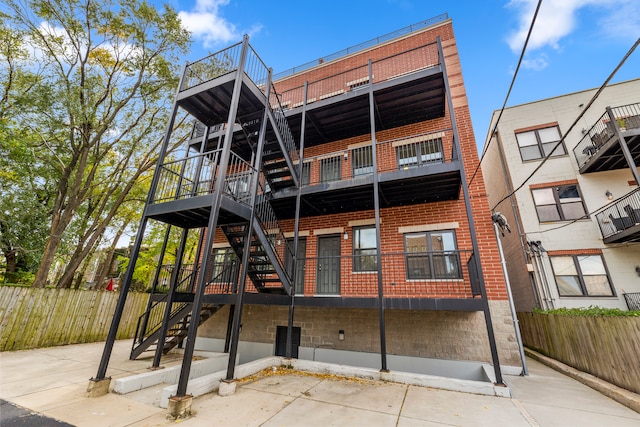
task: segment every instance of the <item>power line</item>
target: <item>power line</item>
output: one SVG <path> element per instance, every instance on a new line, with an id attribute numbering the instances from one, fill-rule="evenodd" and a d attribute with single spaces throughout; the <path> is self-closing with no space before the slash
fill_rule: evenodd
<path id="1" fill-rule="evenodd" d="M 524 57 L 529 40 L 540 8 L 543 0 L 539 0 L 533 16 L 518 62 L 507 93 L 499 114 L 492 131 L 489 135 L 493 135 L 496 131 L 506 105 L 515 82 L 516 77 Z M 489 141 L 483 150 L 483 152 L 477 166 L 468 183 L 467 186 L 470 186 L 478 172 L 492 139 L 489 137 Z"/>
<path id="2" fill-rule="evenodd" d="M 581 112 L 558 142 L 541 161 L 538 165 L 522 183 L 499 201 L 491 208 L 491 212 L 501 203 L 512 196 L 526 184 L 541 168 L 560 145 L 564 143 L 567 135 L 574 129 L 578 122 L 599 96 L 604 89 L 640 43 L 640 38 L 638 38 L 634 44 L 599 88 Z"/>

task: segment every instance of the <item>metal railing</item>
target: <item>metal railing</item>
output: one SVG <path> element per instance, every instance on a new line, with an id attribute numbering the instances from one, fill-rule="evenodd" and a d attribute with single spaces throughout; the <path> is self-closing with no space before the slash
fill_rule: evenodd
<path id="1" fill-rule="evenodd" d="M 474 293 L 466 266 L 472 254 L 471 250 L 412 252 L 389 253 L 381 255 L 383 292 L 384 297 L 423 298 L 472 298 Z M 297 289 L 296 293 L 308 296 L 317 295 L 333 295 L 347 297 L 378 297 L 377 261 L 375 255 L 344 255 L 333 257 L 298 258 L 298 271 L 304 271 L 304 278 L 297 278 L 296 283 L 304 285 L 304 292 Z"/>
<path id="2" fill-rule="evenodd" d="M 187 64 L 180 91 L 183 91 L 209 81 L 238 69 L 242 51 L 242 41 L 194 62 Z M 260 88 L 264 91 L 268 75 L 268 68 L 259 56 L 251 46 L 248 44 L 247 54 L 244 67 L 244 71 L 249 78 Z"/>
<path id="3" fill-rule="evenodd" d="M 371 83 L 377 83 L 386 81 L 440 65 L 440 61 L 437 43 L 434 42 L 377 60 L 372 62 L 372 75 L 373 82 L 369 81 L 368 65 L 366 62 L 342 72 L 319 79 L 308 83 L 306 104 L 308 104 L 348 92 L 356 92 L 368 88 Z M 304 101 L 304 86 L 299 86 L 285 89 L 280 92 L 280 101 L 283 108 L 290 109 L 302 106 Z"/>
<path id="4" fill-rule="evenodd" d="M 151 203 L 159 203 L 199 196 L 212 193 L 215 187 L 215 182 L 221 150 L 215 150 L 165 163 L 159 167 L 158 171 L 160 175 L 157 188 Z M 251 180 L 257 175 L 255 170 L 250 164 L 235 153 L 231 152 L 225 179 L 224 192 L 235 200 L 245 204 L 249 203 Z"/>
<path id="5" fill-rule="evenodd" d="M 623 294 L 628 308 L 628 310 L 640 310 L 640 292 L 636 292 L 638 293 L 625 293 Z"/>
<path id="6" fill-rule="evenodd" d="M 270 94 L 269 102 L 276 122 L 276 126 L 283 140 L 284 145 L 288 155 L 292 161 L 297 161 L 299 158 L 298 148 L 292 133 L 290 129 L 284 112 L 284 108 L 281 102 L 281 97 L 277 93 L 273 85 Z"/>
<path id="7" fill-rule="evenodd" d="M 313 67 L 363 50 L 386 42 L 395 38 L 418 31 L 448 19 L 448 15 L 446 13 L 434 17 L 383 35 L 336 52 L 306 63 L 278 73 L 273 76 L 273 80 L 277 80 L 295 74 Z"/>
<path id="8" fill-rule="evenodd" d="M 444 144 L 453 146 L 452 139 L 446 137 L 449 133 L 438 132 L 432 133 L 415 135 L 386 141 L 379 141 L 376 146 L 378 173 L 389 172 L 427 166 L 453 161 L 454 150 L 449 150 Z M 324 182 L 349 179 L 374 173 L 372 150 L 371 145 L 367 145 L 304 158 L 302 185 L 313 185 Z M 451 152 L 450 157 L 445 154 Z"/>
<path id="9" fill-rule="evenodd" d="M 269 201 L 269 198 L 263 195 L 257 198 L 254 210 L 258 225 L 262 230 L 266 236 L 270 247 L 276 256 L 279 264 L 285 272 L 290 278 L 290 274 L 286 271 L 285 264 L 285 260 L 289 259 L 293 259 L 293 248 L 291 248 L 277 219 L 277 217 Z M 259 194 L 265 194 L 263 182 L 259 182 Z"/>
<path id="10" fill-rule="evenodd" d="M 605 112 L 587 132 L 574 148 L 573 152 L 579 168 L 583 167 L 610 139 L 616 135 L 616 127 L 623 132 L 632 129 L 636 129 L 640 128 L 640 103 L 636 103 L 627 105 L 611 108 L 615 121 L 611 120 L 608 113 Z"/>
<path id="11" fill-rule="evenodd" d="M 603 238 L 608 238 L 640 223 L 640 188 L 639 188 L 616 200 L 595 215 L 595 217 Z"/>
<path id="12" fill-rule="evenodd" d="M 186 90 L 190 88 L 209 81 L 236 70 L 239 65 L 242 48 L 242 42 L 240 42 L 192 63 L 187 64 L 181 84 L 180 91 Z"/>

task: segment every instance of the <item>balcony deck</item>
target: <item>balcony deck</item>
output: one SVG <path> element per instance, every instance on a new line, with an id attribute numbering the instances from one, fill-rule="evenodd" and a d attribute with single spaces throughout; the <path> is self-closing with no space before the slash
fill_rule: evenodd
<path id="1" fill-rule="evenodd" d="M 628 168 L 629 166 L 624 155 L 618 134 L 620 134 L 627 146 L 636 165 L 640 164 L 640 104 L 631 104 L 610 109 L 616 119 L 612 121 L 608 113 L 603 114 L 584 136 L 573 150 L 581 174 Z"/>
<path id="2" fill-rule="evenodd" d="M 459 199 L 461 182 L 460 163 L 453 149 L 453 134 L 449 129 L 445 131 L 411 136 L 394 140 L 377 142 L 376 147 L 381 208 L 404 205 L 454 200 Z M 301 216 L 309 216 L 373 209 L 373 174 L 372 151 L 370 145 L 361 145 L 357 147 L 311 157 L 304 158 Z M 275 192 L 272 204 L 278 215 L 284 218 L 291 218 L 295 208 L 296 189 L 292 188 Z"/>
<path id="3" fill-rule="evenodd" d="M 409 253 L 382 253 L 382 289 L 385 308 L 392 309 L 476 311 L 483 310 L 477 284 L 473 283 L 468 271 L 473 256 L 470 250 L 457 251 Z M 303 272 L 305 276 L 296 278 L 295 306 L 316 306 L 350 308 L 373 308 L 379 306 L 378 277 L 371 256 L 342 255 L 335 257 L 314 257 L 297 260 L 303 267 L 298 266 L 297 272 Z M 238 268 L 233 268 L 234 274 L 208 284 L 205 293 L 205 302 L 233 304 L 236 296 Z M 290 296 L 257 292 L 251 285 L 246 287 L 245 304 L 290 305 Z M 339 284 L 331 282 L 330 289 L 322 290 L 321 274 L 329 263 L 338 269 Z M 213 266 L 214 271 L 228 271 L 231 263 L 237 266 L 236 260 L 228 263 L 219 263 Z M 192 290 L 184 288 L 176 300 L 189 302 Z M 189 271 L 193 271 L 193 266 L 187 265 Z M 171 269 L 168 265 L 167 278 Z"/>
<path id="4" fill-rule="evenodd" d="M 617 243 L 640 242 L 640 189 L 637 189 L 614 201 L 594 216 L 599 226 L 603 238 L 603 242 L 607 244 Z"/>

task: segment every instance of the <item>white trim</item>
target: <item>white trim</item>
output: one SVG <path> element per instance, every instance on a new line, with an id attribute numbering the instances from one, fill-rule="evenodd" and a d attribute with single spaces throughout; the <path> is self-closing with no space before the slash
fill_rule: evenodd
<path id="1" fill-rule="evenodd" d="M 427 224 L 408 226 L 398 227 L 398 233 L 403 234 L 417 232 L 430 231 L 443 230 L 454 229 L 459 228 L 459 222 L 446 222 L 448 223 Z"/>
<path id="2" fill-rule="evenodd" d="M 331 228 L 314 229 L 313 231 L 313 235 L 317 236 L 321 235 L 340 234 L 344 233 L 344 227 L 333 227 Z"/>
<path id="3" fill-rule="evenodd" d="M 424 141 L 435 140 L 439 138 L 444 138 L 444 132 L 436 132 L 433 133 L 422 135 L 411 137 L 405 139 L 399 140 L 392 142 L 392 147 L 402 146 Z M 383 141 L 379 143 L 385 143 Z"/>
<path id="4" fill-rule="evenodd" d="M 370 140 L 362 142 L 351 144 L 346 147 L 348 148 L 346 149 L 351 150 L 368 146 L 371 146 L 371 140 Z"/>
<path id="5" fill-rule="evenodd" d="M 348 226 L 350 227 L 354 227 L 370 225 L 375 225 L 375 218 L 374 218 L 369 219 L 353 220 L 348 222 Z M 382 223 L 382 217 L 379 222 Z"/>
<path id="6" fill-rule="evenodd" d="M 301 237 L 306 237 L 310 235 L 310 231 L 309 230 L 305 230 L 303 231 L 299 231 L 298 236 Z M 283 233 L 285 238 L 294 238 L 295 236 L 294 232 L 285 232 Z"/>

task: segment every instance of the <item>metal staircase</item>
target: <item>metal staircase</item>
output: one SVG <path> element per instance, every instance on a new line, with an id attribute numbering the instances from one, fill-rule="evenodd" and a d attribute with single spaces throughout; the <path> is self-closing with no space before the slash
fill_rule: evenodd
<path id="1" fill-rule="evenodd" d="M 143 313 L 139 318 L 133 345 L 130 355 L 131 360 L 135 359 L 146 351 L 156 351 L 159 344 L 163 320 L 161 315 L 158 323 L 149 328 L 144 328 L 140 325 L 144 323 L 145 316 L 164 311 L 166 297 L 154 303 L 147 312 Z M 166 354 L 181 343 L 187 335 L 188 329 L 191 322 L 191 312 L 193 303 L 188 302 L 186 303 L 174 303 L 167 326 L 167 334 L 162 345 L 162 353 Z M 198 325 L 202 324 L 220 309 L 224 305 L 220 304 L 203 304 L 198 321 Z"/>

